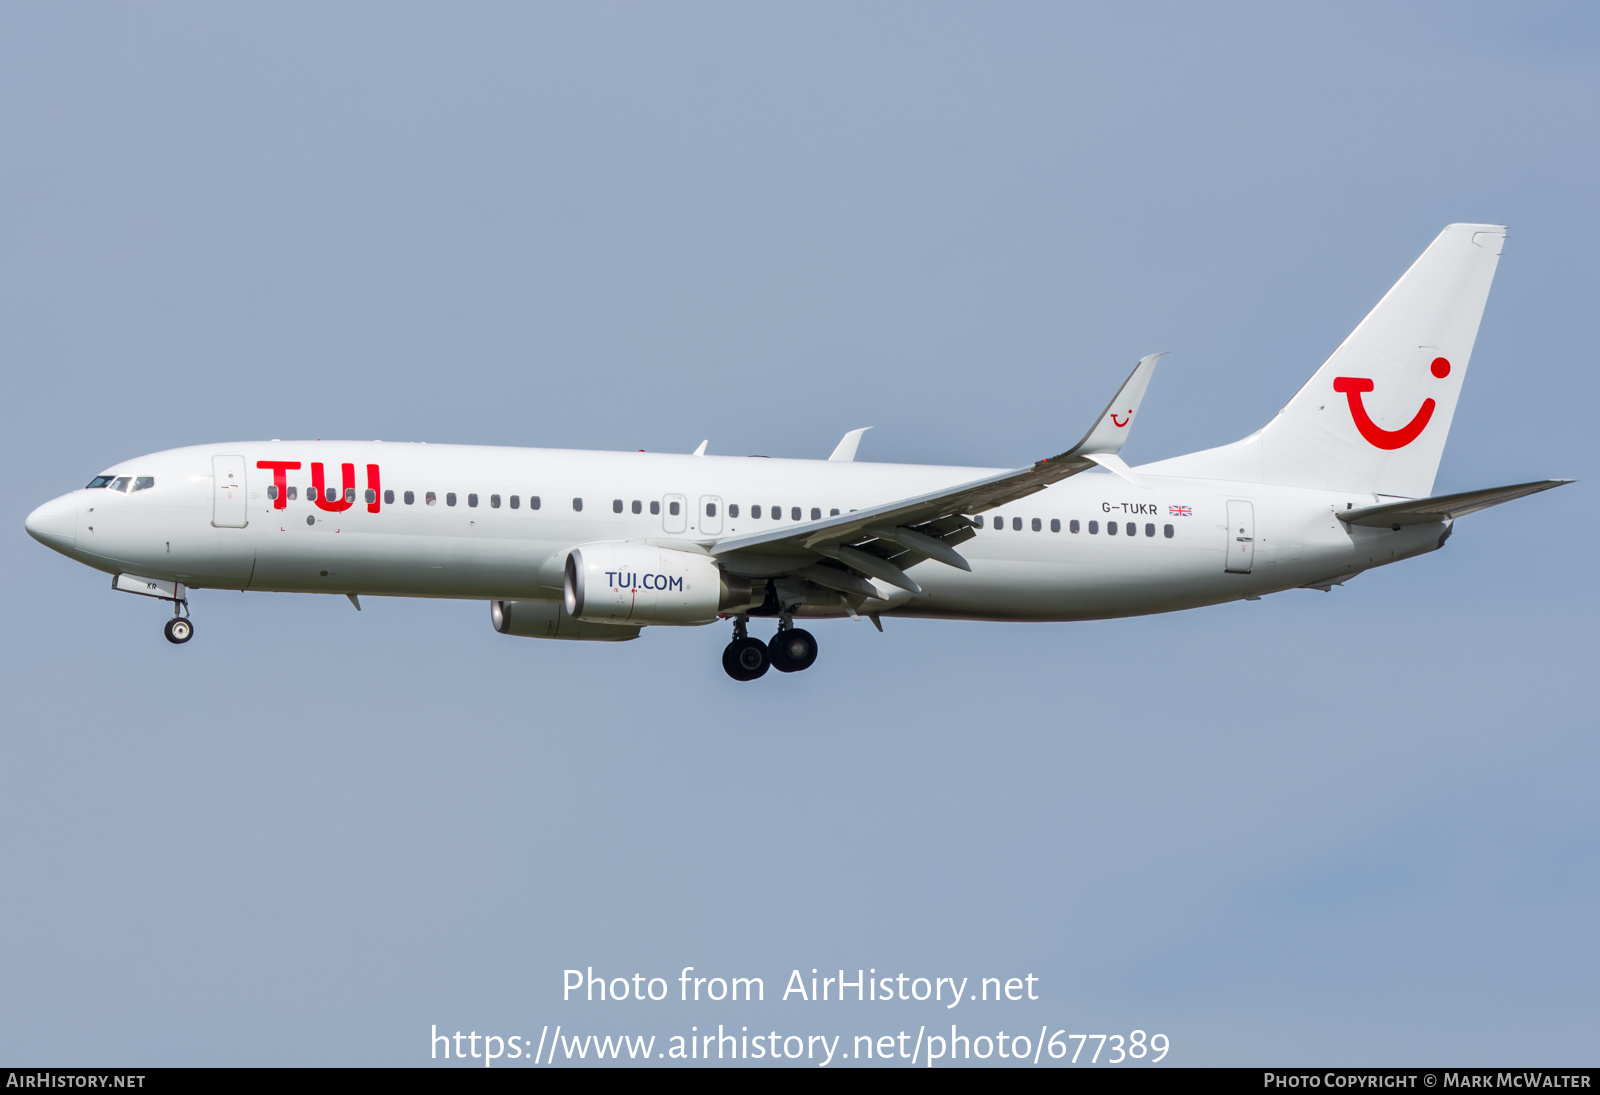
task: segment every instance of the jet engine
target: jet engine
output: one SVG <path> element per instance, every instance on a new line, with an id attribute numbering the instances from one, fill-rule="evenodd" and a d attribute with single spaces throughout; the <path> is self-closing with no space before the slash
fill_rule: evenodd
<path id="1" fill-rule="evenodd" d="M 640 627 L 591 623 L 574 620 L 559 602 L 494 600 L 490 602 L 491 619 L 496 631 L 506 635 L 572 640 L 603 641 L 625 641 L 638 638 Z"/>
<path id="2" fill-rule="evenodd" d="M 705 554 L 635 543 L 603 542 L 586 544 L 569 552 L 565 567 L 564 595 L 567 612 L 576 620 L 597 623 L 643 625 L 693 625 L 713 622 L 721 608 L 747 604 L 750 599 L 749 581 L 724 577 L 717 563 Z"/>

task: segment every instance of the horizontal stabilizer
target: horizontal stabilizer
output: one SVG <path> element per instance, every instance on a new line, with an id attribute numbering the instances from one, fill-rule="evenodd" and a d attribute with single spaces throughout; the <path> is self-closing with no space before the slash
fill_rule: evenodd
<path id="1" fill-rule="evenodd" d="M 1554 479 L 1362 508 L 1335 513 L 1338 518 L 1350 525 L 1393 528 L 1438 522 L 1462 516 L 1506 502 L 1567 484 L 1573 480 Z"/>

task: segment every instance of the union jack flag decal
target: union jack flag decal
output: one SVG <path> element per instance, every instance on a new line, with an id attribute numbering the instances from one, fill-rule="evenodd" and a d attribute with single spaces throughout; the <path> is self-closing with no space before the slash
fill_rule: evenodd
<path id="1" fill-rule="evenodd" d="M 1169 515 L 1174 516 L 1185 517 L 1192 516 L 1192 508 L 1188 506 L 1173 505 L 1169 507 Z"/>

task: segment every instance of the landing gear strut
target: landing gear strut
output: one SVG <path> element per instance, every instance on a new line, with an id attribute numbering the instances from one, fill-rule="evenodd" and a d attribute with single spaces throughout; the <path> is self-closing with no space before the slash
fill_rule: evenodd
<path id="1" fill-rule="evenodd" d="M 750 638 L 747 633 L 748 617 L 742 615 L 735 618 L 733 639 L 724 650 L 722 657 L 723 668 L 736 681 L 752 681 L 765 674 L 772 662 L 767 646 L 758 639 Z"/>
<path id="2" fill-rule="evenodd" d="M 163 629 L 166 639 L 172 644 L 184 644 L 192 638 L 194 630 L 192 620 L 187 614 L 187 598 L 174 598 L 174 616 L 168 620 Z"/>

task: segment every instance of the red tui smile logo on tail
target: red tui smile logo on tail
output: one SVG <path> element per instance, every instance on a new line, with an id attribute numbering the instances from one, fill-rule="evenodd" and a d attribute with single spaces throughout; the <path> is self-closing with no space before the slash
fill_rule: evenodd
<path id="1" fill-rule="evenodd" d="M 1412 420 L 1398 430 L 1390 431 L 1379 427 L 1370 417 L 1363 404 L 1363 394 L 1374 390 L 1374 381 L 1364 378 L 1338 377 L 1333 380 L 1333 391 L 1346 395 L 1353 421 L 1364 439 L 1377 448 L 1391 450 L 1402 448 L 1416 439 L 1429 423 L 1436 406 L 1435 399 L 1426 398 Z M 1431 364 L 1431 373 L 1442 380 L 1450 374 L 1451 366 L 1447 359 L 1438 356 Z"/>

